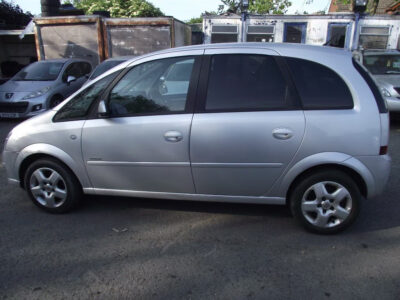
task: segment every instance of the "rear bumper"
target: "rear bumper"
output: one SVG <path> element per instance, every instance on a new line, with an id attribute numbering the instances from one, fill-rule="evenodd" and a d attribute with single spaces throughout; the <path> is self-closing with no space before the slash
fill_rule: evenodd
<path id="1" fill-rule="evenodd" d="M 379 155 L 375 156 L 360 156 L 354 157 L 365 165 L 368 169 L 372 175 L 374 182 L 372 183 L 366 182 L 368 191 L 368 198 L 376 196 L 380 194 L 384 191 L 389 179 L 391 167 L 391 157 L 388 155 Z"/>

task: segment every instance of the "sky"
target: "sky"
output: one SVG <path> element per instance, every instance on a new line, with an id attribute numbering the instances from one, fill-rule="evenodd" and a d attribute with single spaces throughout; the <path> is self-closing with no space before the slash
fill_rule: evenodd
<path id="1" fill-rule="evenodd" d="M 203 11 L 216 11 L 221 3 L 219 0 L 149 0 L 151 3 L 160 8 L 163 13 L 170 16 L 173 16 L 178 19 L 184 21 L 188 20 L 193 17 L 198 17 Z M 330 0 L 291 0 L 292 4 L 287 13 L 289 14 L 293 14 L 297 11 L 301 13 L 305 11 L 309 13 L 323 10 L 327 11 Z M 29 11 L 34 15 L 40 13 L 40 0 L 6 0 L 18 5 L 25 11 Z"/>

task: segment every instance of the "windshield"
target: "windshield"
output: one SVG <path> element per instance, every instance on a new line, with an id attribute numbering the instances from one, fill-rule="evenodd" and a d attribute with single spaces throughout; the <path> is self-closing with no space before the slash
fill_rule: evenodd
<path id="1" fill-rule="evenodd" d="M 377 75 L 390 74 L 400 74 L 400 55 L 367 55 L 369 56 L 364 56 L 363 63 L 368 70 L 373 74 Z"/>
<path id="2" fill-rule="evenodd" d="M 59 62 L 47 62 L 43 61 L 41 62 L 37 62 L 30 65 L 23 69 L 15 75 L 13 81 L 52 81 L 56 80 L 64 64 L 65 63 Z"/>
<path id="3" fill-rule="evenodd" d="M 102 63 L 96 67 L 94 71 L 90 77 L 90 79 L 94 79 L 105 72 L 123 62 L 125 61 L 123 60 L 114 60 L 110 61 L 107 61 Z"/>

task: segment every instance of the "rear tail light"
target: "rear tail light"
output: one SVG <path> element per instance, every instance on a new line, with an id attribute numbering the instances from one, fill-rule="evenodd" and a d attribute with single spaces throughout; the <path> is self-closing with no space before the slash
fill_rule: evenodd
<path id="1" fill-rule="evenodd" d="M 388 146 L 381 146 L 380 149 L 379 155 L 386 155 L 388 152 Z"/>

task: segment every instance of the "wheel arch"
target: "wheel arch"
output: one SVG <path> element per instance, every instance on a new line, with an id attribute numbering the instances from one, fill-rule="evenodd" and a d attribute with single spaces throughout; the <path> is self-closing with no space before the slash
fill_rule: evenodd
<path id="1" fill-rule="evenodd" d="M 18 175 L 20 182 L 21 187 L 24 187 L 24 176 L 26 171 L 30 164 L 39 159 L 44 158 L 50 158 L 55 160 L 70 170 L 75 176 L 80 184 L 82 188 L 85 187 L 90 186 L 89 181 L 84 170 L 84 166 L 80 166 L 74 161 L 72 157 L 62 150 L 52 145 L 44 144 L 35 144 L 27 147 L 21 151 L 16 160 L 16 166 L 18 171 Z"/>
<path id="2" fill-rule="evenodd" d="M 297 183 L 310 174 L 317 171 L 329 169 L 335 169 L 344 172 L 353 178 L 358 186 L 363 197 L 369 198 L 375 194 L 375 181 L 372 174 L 365 165 L 355 158 L 342 153 L 322 153 L 310 156 L 298 162 L 284 175 L 279 187 L 280 194 L 286 197 L 287 201 L 290 199 L 290 194 Z"/>
<path id="3" fill-rule="evenodd" d="M 364 198 L 368 198 L 368 189 L 365 181 L 359 173 L 350 167 L 338 164 L 321 164 L 323 165 L 318 165 L 310 168 L 304 171 L 297 176 L 290 185 L 287 191 L 286 198 L 287 204 L 289 200 L 290 202 L 292 192 L 299 182 L 300 182 L 305 178 L 309 176 L 314 173 L 327 170 L 338 170 L 343 172 L 350 176 L 355 182 Z"/>

